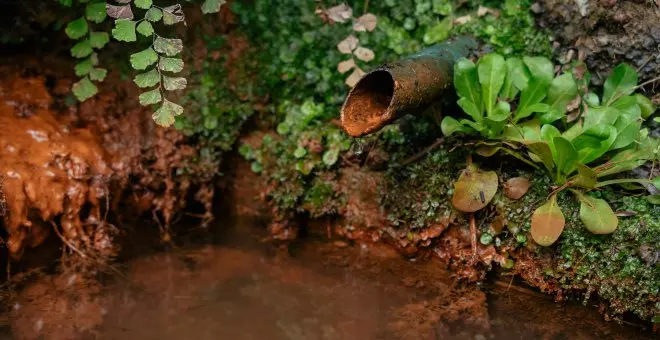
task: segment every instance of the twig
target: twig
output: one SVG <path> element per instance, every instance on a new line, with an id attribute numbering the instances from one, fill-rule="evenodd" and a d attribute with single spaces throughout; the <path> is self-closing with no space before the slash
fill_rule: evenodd
<path id="1" fill-rule="evenodd" d="M 477 234 L 476 227 L 476 223 L 475 218 L 473 213 L 472 215 L 471 213 L 469 222 L 470 230 L 470 235 L 473 257 L 476 258 L 477 254 L 477 245 L 476 232 Z"/>
<path id="2" fill-rule="evenodd" d="M 444 141 L 444 137 L 439 137 L 434 143 L 412 156 L 406 159 L 399 164 L 393 167 L 402 167 L 410 164 L 422 158 L 428 153 L 438 148 Z"/>

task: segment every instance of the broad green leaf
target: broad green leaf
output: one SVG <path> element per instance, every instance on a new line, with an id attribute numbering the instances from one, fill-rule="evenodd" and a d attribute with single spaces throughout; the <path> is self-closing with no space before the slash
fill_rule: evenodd
<path id="1" fill-rule="evenodd" d="M 90 71 L 89 76 L 91 80 L 96 81 L 102 82 L 105 78 L 107 74 L 107 70 L 103 68 L 94 68 Z"/>
<path id="2" fill-rule="evenodd" d="M 153 113 L 152 118 L 158 125 L 165 127 L 169 127 L 174 123 L 175 119 L 174 117 L 183 114 L 183 107 L 175 103 L 171 102 L 166 99 L 163 99 L 162 105 L 157 111 Z"/>
<path id="3" fill-rule="evenodd" d="M 181 90 L 186 88 L 187 82 L 186 78 L 180 77 L 175 77 L 163 76 L 163 84 L 164 88 L 168 91 Z"/>
<path id="4" fill-rule="evenodd" d="M 476 167 L 473 163 L 463 171 L 454 185 L 454 192 L 452 200 L 453 206 L 457 209 L 464 212 L 475 212 L 485 207 L 493 198 L 497 191 L 498 183 L 498 175 L 493 171 L 483 171 Z"/>
<path id="5" fill-rule="evenodd" d="M 575 170 L 578 158 L 578 154 L 571 142 L 562 137 L 555 137 L 554 139 L 555 157 L 553 157 L 555 163 L 557 167 L 561 172 L 565 174 L 569 174 Z"/>
<path id="6" fill-rule="evenodd" d="M 555 163 L 554 163 L 552 151 L 548 143 L 536 141 L 537 142 L 525 142 L 525 146 L 530 150 L 530 153 L 537 157 L 535 161 L 541 162 L 545 166 L 548 171 L 552 173 L 552 171 L 555 167 Z"/>
<path id="7" fill-rule="evenodd" d="M 133 42 L 137 40 L 136 33 L 136 22 L 126 19 L 119 19 L 115 21 L 115 26 L 112 30 L 112 36 L 117 40 L 127 42 Z"/>
<path id="8" fill-rule="evenodd" d="M 147 37 L 151 36 L 155 32 L 151 23 L 147 21 L 143 21 L 139 24 L 138 24 L 136 29 L 138 33 L 142 35 Z"/>
<path id="9" fill-rule="evenodd" d="M 93 50 L 89 40 L 87 39 L 86 39 L 79 42 L 71 48 L 71 55 L 76 58 L 84 58 L 89 56 L 92 54 Z"/>
<path id="10" fill-rule="evenodd" d="M 132 67 L 137 70 L 143 70 L 150 66 L 158 61 L 158 56 L 154 50 L 150 47 L 142 51 L 131 55 L 130 60 Z"/>
<path id="11" fill-rule="evenodd" d="M 597 126 L 586 130 L 572 142 L 575 143 L 577 139 L 588 134 L 599 134 L 604 135 L 604 133 L 599 130 L 604 129 L 609 131 L 607 139 L 601 141 L 599 147 L 589 147 L 581 148 L 578 153 L 579 154 L 578 159 L 580 163 L 584 164 L 588 164 L 596 160 L 606 153 L 607 151 L 611 150 L 611 148 L 618 135 L 616 129 L 610 126 Z"/>
<path id="12" fill-rule="evenodd" d="M 637 85 L 638 77 L 636 70 L 628 64 L 622 63 L 617 66 L 610 74 L 604 83 L 603 102 L 607 105 L 612 101 L 621 96 L 629 95 L 634 91 L 634 87 Z"/>
<path id="13" fill-rule="evenodd" d="M 76 40 L 81 38 L 88 33 L 88 22 L 83 16 L 77 19 L 68 23 L 65 29 L 65 32 L 69 38 Z"/>
<path id="14" fill-rule="evenodd" d="M 475 131 L 472 128 L 465 126 L 452 117 L 445 116 L 441 123 L 441 129 L 444 136 L 449 136 L 456 132 L 471 133 Z"/>
<path id="15" fill-rule="evenodd" d="M 533 114 L 534 113 L 542 113 L 547 112 L 550 108 L 551 107 L 547 104 L 542 103 L 538 103 L 528 106 L 527 106 L 516 112 L 516 120 L 519 120 L 527 117 Z"/>
<path id="16" fill-rule="evenodd" d="M 146 12 L 145 17 L 148 21 L 153 22 L 157 22 L 161 20 L 163 16 L 163 12 L 160 9 L 153 7 Z"/>
<path id="17" fill-rule="evenodd" d="M 163 54 L 170 57 L 174 56 L 182 51 L 183 47 L 182 39 L 169 39 L 158 36 L 155 40 L 153 47 L 156 52 Z"/>
<path id="18" fill-rule="evenodd" d="M 574 185 L 582 188 L 591 189 L 595 187 L 597 183 L 597 173 L 592 169 L 586 166 L 581 164 L 577 164 L 578 175 L 574 178 Z"/>
<path id="19" fill-rule="evenodd" d="M 616 124 L 615 127 L 617 130 L 617 137 L 609 149 L 614 150 L 624 148 L 632 144 L 637 138 L 639 134 L 641 127 L 641 122 L 637 121 L 634 121 L 622 128 Z"/>
<path id="20" fill-rule="evenodd" d="M 139 99 L 140 104 L 144 106 L 150 105 L 158 103 L 162 101 L 162 97 L 161 93 L 159 89 L 155 89 L 150 91 L 140 94 Z"/>
<path id="21" fill-rule="evenodd" d="M 589 231 L 595 234 L 609 234 L 614 232 L 618 225 L 618 219 L 607 202 L 602 199 L 592 197 L 576 191 L 574 191 L 580 201 L 580 210 L 579 215 L 580 219 Z"/>
<path id="22" fill-rule="evenodd" d="M 532 77 L 530 81 L 529 81 L 528 85 L 521 93 L 519 104 L 514 117 L 514 121 L 521 119 L 520 114 L 526 112 L 527 108 L 533 105 L 541 102 L 545 97 L 550 83 L 538 78 Z"/>
<path id="23" fill-rule="evenodd" d="M 553 159 L 557 158 L 556 152 L 556 148 L 554 146 L 554 137 L 561 137 L 561 133 L 555 126 L 548 124 L 542 126 L 541 131 L 541 137 L 543 141 L 547 142 L 552 154 Z"/>
<path id="24" fill-rule="evenodd" d="M 639 106 L 641 110 L 641 116 L 644 120 L 648 118 L 655 112 L 657 108 L 656 107 L 650 99 L 645 96 L 641 94 L 635 94 L 636 101 Z"/>
<path id="25" fill-rule="evenodd" d="M 160 74 L 156 69 L 152 69 L 152 70 L 147 72 L 136 75 L 134 79 L 134 83 L 141 88 L 145 88 L 154 86 L 160 82 Z"/>
<path id="26" fill-rule="evenodd" d="M 453 27 L 453 16 L 447 16 L 437 24 L 427 29 L 427 30 L 423 37 L 423 42 L 428 45 L 434 44 L 446 40 L 449 36 L 450 32 Z"/>
<path id="27" fill-rule="evenodd" d="M 586 94 L 583 97 L 584 102 L 586 102 L 588 106 L 593 107 L 601 106 L 600 105 L 600 101 L 599 96 L 592 92 L 590 92 Z"/>
<path id="28" fill-rule="evenodd" d="M 554 108 L 549 108 L 548 111 L 542 112 L 537 112 L 536 117 L 540 120 L 542 124 L 550 124 L 565 117 L 565 112 L 563 113 L 558 110 Z"/>
<path id="29" fill-rule="evenodd" d="M 572 141 L 573 145 L 578 151 L 587 148 L 591 148 L 593 149 L 600 148 L 602 142 L 607 140 L 610 136 L 611 131 L 610 126 L 604 125 L 597 125 L 585 130 Z"/>
<path id="30" fill-rule="evenodd" d="M 580 122 L 576 122 L 568 129 L 562 133 L 562 137 L 566 138 L 567 140 L 572 141 L 583 132 L 582 124 Z"/>
<path id="31" fill-rule="evenodd" d="M 481 121 L 483 119 L 483 115 L 482 111 L 476 104 L 465 97 L 459 99 L 457 103 L 461 109 L 473 119 L 477 122 Z"/>
<path id="32" fill-rule="evenodd" d="M 108 33 L 104 32 L 93 32 L 91 33 L 90 34 L 90 38 L 89 38 L 91 46 L 96 49 L 101 49 L 109 42 L 110 38 Z"/>
<path id="33" fill-rule="evenodd" d="M 548 58 L 542 57 L 523 57 L 523 62 L 527 67 L 530 73 L 531 78 L 536 79 L 543 83 L 547 84 L 551 83 L 554 76 L 554 67 L 552 63 Z"/>
<path id="34" fill-rule="evenodd" d="M 91 58 L 88 58 L 84 60 L 75 65 L 74 69 L 76 76 L 81 77 L 86 75 L 90 72 L 93 67 L 93 64 Z"/>
<path id="35" fill-rule="evenodd" d="M 539 121 L 535 119 L 525 121 L 525 122 L 519 125 L 523 132 L 523 137 L 524 135 L 525 140 L 536 141 L 541 141 L 541 126 Z"/>
<path id="36" fill-rule="evenodd" d="M 516 89 L 521 90 L 525 89 L 529 82 L 530 76 L 529 72 L 520 58 L 513 57 L 507 59 L 507 78 L 510 78 L 513 85 Z"/>
<path id="37" fill-rule="evenodd" d="M 483 120 L 483 123 L 488 126 L 487 137 L 490 138 L 497 138 L 502 132 L 507 122 L 509 117 L 511 116 L 510 105 L 507 101 L 499 101 L 496 106 L 494 112 Z"/>
<path id="38" fill-rule="evenodd" d="M 150 9 L 152 5 L 152 0 L 134 0 L 134 3 L 136 7 L 143 9 Z"/>
<path id="39" fill-rule="evenodd" d="M 653 185 L 658 189 L 660 189 L 660 176 L 653 178 Z"/>
<path id="40" fill-rule="evenodd" d="M 598 172 L 598 177 L 603 177 L 631 170 L 642 165 L 648 160 L 650 155 L 647 153 L 640 150 L 626 149 L 621 151 L 614 156 L 608 162 L 601 166 L 602 170 Z"/>
<path id="41" fill-rule="evenodd" d="M 77 82 L 72 86 L 72 91 L 75 97 L 81 102 L 86 100 L 98 93 L 98 88 L 92 83 L 88 77 L 84 77 Z"/>
<path id="42" fill-rule="evenodd" d="M 549 246 L 556 242 L 563 231 L 565 224 L 565 219 L 563 214 L 557 203 L 556 195 L 553 195 L 545 204 L 536 209 L 532 216 L 530 233 L 534 241 L 541 246 Z"/>
<path id="43" fill-rule="evenodd" d="M 646 200 L 652 204 L 656 205 L 660 205 L 660 194 L 654 194 L 656 195 L 651 195 L 645 196 Z M 660 316 L 658 322 L 660 323 Z"/>
<path id="44" fill-rule="evenodd" d="M 624 96 L 614 102 L 610 106 L 620 111 L 621 114 L 634 116 L 635 118 L 641 117 L 641 109 L 637 103 L 637 99 L 633 96 Z"/>
<path id="45" fill-rule="evenodd" d="M 480 133 L 484 132 L 485 128 L 485 126 L 480 123 L 478 123 L 471 121 L 467 119 L 462 119 L 461 118 L 460 123 L 467 127 L 471 127 L 471 128 Z"/>
<path id="46" fill-rule="evenodd" d="M 548 93 L 545 102 L 553 108 L 557 110 L 561 113 L 565 113 L 567 104 L 577 96 L 578 92 L 577 85 L 571 73 L 565 73 L 553 79 L 548 91 Z"/>
<path id="47" fill-rule="evenodd" d="M 85 11 L 85 15 L 87 18 L 89 20 L 96 23 L 100 23 L 104 21 L 107 17 L 106 8 L 106 1 L 95 1 L 97 2 L 92 2 L 87 5 Z"/>
<path id="48" fill-rule="evenodd" d="M 225 2 L 225 0 L 205 0 L 202 6 L 202 11 L 204 14 L 215 13 L 219 12 L 221 7 Z"/>
<path id="49" fill-rule="evenodd" d="M 158 64 L 158 68 L 163 71 L 172 72 L 176 73 L 181 71 L 183 69 L 184 63 L 182 59 L 165 57 L 161 57 Z"/>
<path id="50" fill-rule="evenodd" d="M 488 116 L 494 113 L 498 95 L 503 85 L 506 74 L 506 64 L 504 59 L 500 54 L 491 53 L 481 57 L 477 66 L 478 78 L 482 88 L 482 99 Z"/>
<path id="51" fill-rule="evenodd" d="M 617 118 L 619 112 L 615 109 L 611 107 L 588 107 L 586 112 L 584 114 L 584 122 L 583 127 L 585 130 L 594 126 L 599 125 L 613 125 Z"/>
<path id="52" fill-rule="evenodd" d="M 458 94 L 460 97 L 459 104 L 467 114 L 471 116 L 475 121 L 479 121 L 483 117 L 482 108 L 482 102 L 480 85 L 476 66 L 473 62 L 465 58 L 461 58 L 456 63 L 454 67 L 454 85 Z M 466 103 L 467 101 L 471 103 Z"/>

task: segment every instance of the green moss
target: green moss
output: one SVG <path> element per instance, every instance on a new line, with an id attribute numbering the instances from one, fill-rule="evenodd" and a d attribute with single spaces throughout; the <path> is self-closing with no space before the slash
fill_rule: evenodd
<path id="1" fill-rule="evenodd" d="M 534 19 L 530 11 L 530 7 L 533 2 L 528 0 L 521 1 L 517 0 L 505 0 L 507 1 L 493 3 L 492 7 L 499 10 L 500 16 L 486 15 L 472 20 L 465 24 L 457 27 L 456 32 L 470 34 L 491 45 L 495 51 L 507 55 L 541 55 L 551 57 L 552 51 L 550 38 L 550 32 L 536 27 Z"/>
<path id="2" fill-rule="evenodd" d="M 660 307 L 655 300 L 660 292 L 660 242 L 660 206 L 651 204 L 642 197 L 620 197 L 619 201 L 613 203 L 616 211 L 629 211 L 636 214 L 628 217 L 620 217 L 618 229 L 612 235 L 595 235 L 588 232 L 577 219 L 573 219 L 567 226 L 562 236 L 560 244 L 561 260 L 558 267 L 565 274 L 562 278 L 564 286 L 568 288 L 577 288 L 595 292 L 603 298 L 611 301 L 614 312 L 619 313 L 631 311 L 644 319 L 649 319 L 660 313 Z M 603 196 L 611 196 L 612 192 L 605 191 Z"/>

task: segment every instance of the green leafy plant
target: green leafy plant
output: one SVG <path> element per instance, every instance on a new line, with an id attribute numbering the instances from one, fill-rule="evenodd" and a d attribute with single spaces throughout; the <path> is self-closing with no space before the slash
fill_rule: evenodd
<path id="1" fill-rule="evenodd" d="M 98 88 L 94 82 L 102 82 L 106 77 L 107 69 L 99 67 L 98 50 L 102 49 L 111 40 L 108 32 L 96 31 L 92 30 L 92 24 L 101 24 L 109 17 L 115 20 L 110 34 L 115 40 L 132 43 L 138 41 L 138 35 L 151 40 L 151 44 L 145 49 L 130 56 L 130 63 L 133 69 L 144 72 L 135 76 L 134 81 L 140 88 L 151 89 L 140 94 L 139 100 L 142 105 L 159 105 L 152 117 L 157 124 L 167 127 L 174 123 L 175 117 L 183 113 L 183 107 L 167 99 L 164 91 L 174 91 L 186 89 L 187 78 L 173 76 L 183 70 L 184 63 L 180 56 L 183 49 L 183 43 L 181 39 L 163 37 L 157 34 L 154 25 L 160 22 L 165 25 L 173 25 L 185 21 L 181 5 L 177 4 L 166 7 L 155 6 L 152 0 L 116 0 L 115 4 L 104 1 L 79 0 L 80 7 L 84 7 L 84 15 L 68 23 L 65 29 L 66 36 L 78 42 L 71 48 L 71 56 L 82 60 L 75 66 L 75 74 L 82 78 L 72 86 L 72 92 L 79 101 L 85 101 L 98 93 Z M 205 0 L 201 8 L 204 13 L 218 12 L 225 0 Z M 73 0 L 57 0 L 64 6 L 73 6 Z M 133 8 L 142 12 L 142 18 L 136 19 Z"/>
<path id="2" fill-rule="evenodd" d="M 583 192 L 613 184 L 634 183 L 657 184 L 658 179 L 619 178 L 607 180 L 599 179 L 630 170 L 649 161 L 657 161 L 660 150 L 659 140 L 649 137 L 648 130 L 642 128 L 643 120 L 651 116 L 655 108 L 647 97 L 633 93 L 637 85 L 637 72 L 625 63 L 617 66 L 606 80 L 601 98 L 588 90 L 589 74 L 583 70 L 579 80 L 571 70 L 555 76 L 553 64 L 545 57 L 506 58 L 494 53 L 482 56 L 476 64 L 466 59 L 458 60 L 454 70 L 454 84 L 459 97 L 458 104 L 471 119 L 444 118 L 440 126 L 445 135 L 460 133 L 480 136 L 495 142 L 480 142 L 479 154 L 489 156 L 500 150 L 513 155 L 536 167 L 539 163 L 546 169 L 558 187 L 551 193 L 549 201 L 537 209 L 532 219 L 532 236 L 540 245 L 550 245 L 557 240 L 563 228 L 563 215 L 556 202 L 556 195 L 569 187 L 581 204 L 580 219 L 588 230 L 596 234 L 611 234 L 617 227 L 618 219 L 606 201 L 592 197 Z M 568 103 L 577 103 L 578 107 L 569 120 L 567 113 Z M 527 151 L 526 158 L 518 149 L 523 145 Z M 576 70 L 582 65 L 577 64 L 572 68 Z"/>

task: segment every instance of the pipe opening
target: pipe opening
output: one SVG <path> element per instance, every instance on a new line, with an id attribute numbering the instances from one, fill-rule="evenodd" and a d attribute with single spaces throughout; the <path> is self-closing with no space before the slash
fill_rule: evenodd
<path id="1" fill-rule="evenodd" d="M 391 112 L 387 112 L 391 104 L 394 93 L 394 80 L 392 75 L 386 70 L 378 70 L 368 74 L 360 80 L 349 94 L 342 110 L 341 118 L 342 126 L 350 136 L 359 136 L 370 132 L 378 128 L 391 118 Z"/>

